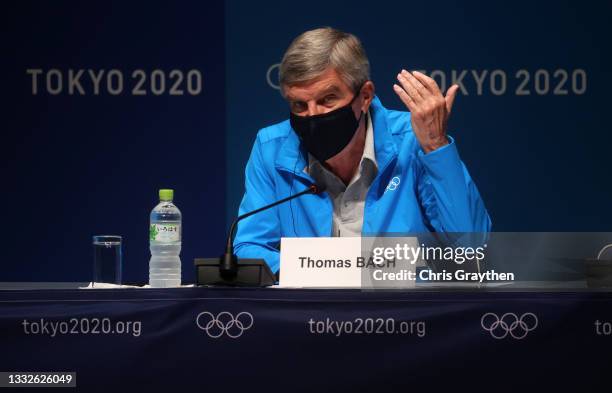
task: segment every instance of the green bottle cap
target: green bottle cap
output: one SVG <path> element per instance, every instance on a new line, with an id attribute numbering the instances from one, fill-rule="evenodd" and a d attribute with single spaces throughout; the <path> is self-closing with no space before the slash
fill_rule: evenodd
<path id="1" fill-rule="evenodd" d="M 173 199 L 173 193 L 174 193 L 173 189 L 160 189 L 159 192 L 159 199 L 162 201 L 172 201 Z"/>

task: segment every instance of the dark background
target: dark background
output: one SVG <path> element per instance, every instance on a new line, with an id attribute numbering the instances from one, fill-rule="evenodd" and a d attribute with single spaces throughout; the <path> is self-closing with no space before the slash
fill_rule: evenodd
<path id="1" fill-rule="evenodd" d="M 175 188 L 175 201 L 183 213 L 183 281 L 193 281 L 193 257 L 219 255 L 230 218 L 234 216 L 243 191 L 243 168 L 258 129 L 287 118 L 288 108 L 273 85 L 278 81 L 275 66 L 293 38 L 305 30 L 329 24 L 359 36 L 368 52 L 377 93 L 387 108 L 405 109 L 390 88 L 399 69 L 441 70 L 450 79 L 452 70 L 469 70 L 463 81 L 467 92 L 456 97 L 449 133 L 454 136 L 462 156 L 483 197 L 497 231 L 612 231 L 610 164 L 609 92 L 612 86 L 610 47 L 612 5 L 606 2 L 588 3 L 514 1 L 507 3 L 442 1 L 435 3 L 380 1 L 333 2 L 316 0 L 306 3 L 229 1 L 203 2 L 188 1 L 170 2 L 22 2 L 4 9 L 1 15 L 1 129 L 0 157 L 2 222 L 0 236 L 4 240 L 0 281 L 66 281 L 91 279 L 92 234 L 119 234 L 124 236 L 124 269 L 126 281 L 146 281 L 148 268 L 148 214 L 156 203 L 158 188 Z M 69 95 L 66 88 L 56 96 L 44 91 L 39 78 L 39 94 L 33 95 L 28 68 L 58 69 L 66 76 L 68 69 L 119 70 L 124 74 L 124 92 L 115 96 L 103 90 L 97 96 L 82 77 L 86 95 Z M 135 80 L 130 75 L 137 69 L 145 70 L 148 84 L 153 71 L 198 70 L 203 74 L 202 93 L 195 95 L 132 95 Z M 496 96 L 487 79 L 479 96 L 471 70 L 481 74 L 497 71 L 507 77 L 505 93 Z M 586 75 L 586 89 L 572 90 L 572 76 L 578 69 Z M 522 69 L 529 75 L 528 95 L 515 94 L 524 77 L 516 77 Z M 549 78 L 549 89 L 542 89 L 545 75 Z M 553 93 L 560 84 L 566 95 Z M 561 85 L 563 71 L 570 77 Z"/>
<path id="2" fill-rule="evenodd" d="M 182 210 L 184 231 L 182 256 L 184 279 L 193 281 L 193 257 L 219 254 L 224 240 L 225 182 L 226 175 L 223 148 L 225 139 L 223 3 L 217 2 L 196 3 L 120 2 L 30 2 L 2 11 L 2 167 L 3 189 L 1 200 L 3 223 L 0 236 L 4 241 L 0 281 L 22 280 L 53 281 L 90 280 L 92 269 L 92 234 L 114 234 L 123 235 L 124 281 L 148 281 L 148 224 L 150 210 L 158 203 L 158 188 L 174 188 L 176 204 Z M 32 96 L 31 77 L 25 73 L 27 68 L 60 69 L 65 75 L 69 69 L 120 70 L 124 76 L 124 92 L 114 96 L 102 90 L 97 97 L 84 75 L 81 79 L 86 95 L 69 95 L 66 90 L 57 96 L 42 92 Z M 167 76 L 173 70 L 200 70 L 203 76 L 202 91 L 199 95 L 154 95 L 147 87 L 154 69 L 163 70 Z M 149 93 L 144 96 L 131 95 L 137 79 L 131 79 L 132 71 L 143 69 L 149 75 L 143 88 Z"/>

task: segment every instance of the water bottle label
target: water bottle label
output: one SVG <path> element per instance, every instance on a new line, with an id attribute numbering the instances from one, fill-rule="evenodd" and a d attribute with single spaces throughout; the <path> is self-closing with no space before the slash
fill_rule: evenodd
<path id="1" fill-rule="evenodd" d="M 180 224 L 150 224 L 150 240 L 160 242 L 180 242 Z"/>

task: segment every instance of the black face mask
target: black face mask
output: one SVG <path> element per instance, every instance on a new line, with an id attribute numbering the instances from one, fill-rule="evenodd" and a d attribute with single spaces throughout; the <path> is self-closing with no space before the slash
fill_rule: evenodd
<path id="1" fill-rule="evenodd" d="M 300 116 L 290 113 L 290 123 L 309 153 L 322 163 L 339 153 L 349 144 L 357 129 L 361 120 L 363 111 L 357 120 L 351 106 L 359 94 L 357 92 L 350 103 L 345 106 L 323 114 L 310 116 Z"/>

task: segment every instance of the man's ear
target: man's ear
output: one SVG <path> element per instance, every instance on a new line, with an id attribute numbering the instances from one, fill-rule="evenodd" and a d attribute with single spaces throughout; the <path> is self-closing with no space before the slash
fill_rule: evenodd
<path id="1" fill-rule="evenodd" d="M 373 82 L 372 81 L 369 81 L 365 82 L 361 90 L 361 94 L 363 99 L 363 104 L 361 110 L 366 114 L 372 101 L 374 97 L 375 91 L 375 87 Z"/>

